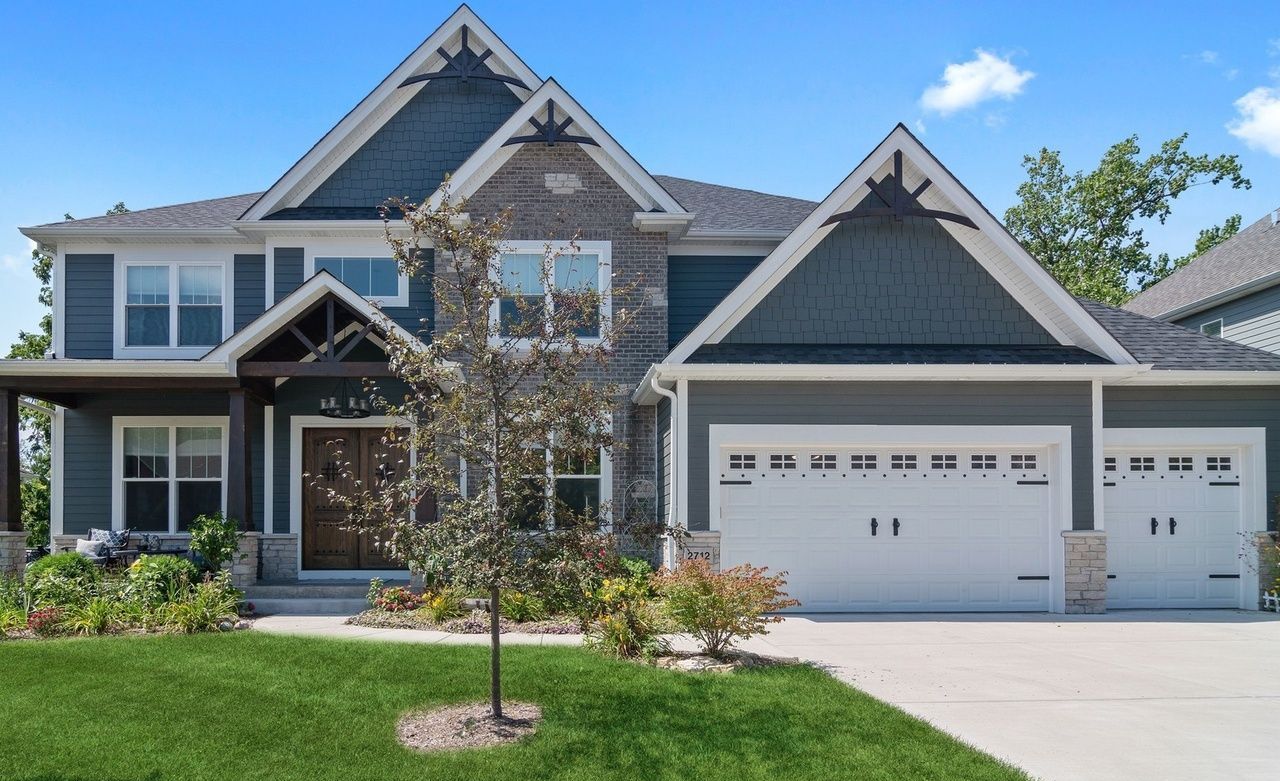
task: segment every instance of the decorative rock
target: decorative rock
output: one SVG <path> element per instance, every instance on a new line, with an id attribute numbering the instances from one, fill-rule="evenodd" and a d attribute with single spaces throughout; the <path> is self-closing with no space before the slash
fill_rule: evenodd
<path id="1" fill-rule="evenodd" d="M 221 631 L 225 632 L 232 631 L 235 627 L 235 623 L 231 621 L 227 620 L 223 620 L 218 623 L 217 628 Z"/>
<path id="2" fill-rule="evenodd" d="M 246 630 L 252 628 L 252 623 L 249 621 L 243 619 L 236 622 L 233 628 L 236 630 Z"/>

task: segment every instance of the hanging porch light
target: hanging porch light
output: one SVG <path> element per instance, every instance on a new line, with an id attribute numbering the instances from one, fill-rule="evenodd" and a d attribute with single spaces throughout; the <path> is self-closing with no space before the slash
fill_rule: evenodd
<path id="1" fill-rule="evenodd" d="M 357 419 L 370 417 L 372 410 L 372 406 L 369 399 L 358 393 L 354 388 L 352 381 L 344 378 L 338 381 L 334 394 L 320 399 L 320 414 L 326 417 L 338 419 Z"/>

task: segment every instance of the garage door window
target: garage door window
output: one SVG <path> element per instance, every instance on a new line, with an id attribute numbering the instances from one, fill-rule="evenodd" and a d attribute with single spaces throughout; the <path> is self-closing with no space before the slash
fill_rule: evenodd
<path id="1" fill-rule="evenodd" d="M 770 468 L 776 470 L 793 470 L 797 468 L 797 457 L 793 454 L 770 454 Z"/>
<path id="2" fill-rule="evenodd" d="M 997 456 L 993 454 L 975 454 L 971 456 L 971 469 L 976 470 L 994 470 L 998 468 Z"/>
<path id="3" fill-rule="evenodd" d="M 1189 456 L 1171 456 L 1168 460 L 1168 469 L 1172 472 L 1188 472 L 1193 471 L 1193 458 Z"/>
<path id="4" fill-rule="evenodd" d="M 1129 472 L 1155 472 L 1155 458 L 1151 456 L 1146 456 L 1138 457 L 1137 456 L 1129 458 Z"/>
<path id="5" fill-rule="evenodd" d="M 855 454 L 850 457 L 851 469 L 859 471 L 871 471 L 877 469 L 877 456 L 873 454 Z"/>
<path id="6" fill-rule="evenodd" d="M 931 468 L 937 470 L 954 470 L 958 468 L 957 456 L 953 454 L 933 454 L 931 457 Z"/>
<path id="7" fill-rule="evenodd" d="M 810 468 L 814 470 L 835 470 L 837 467 L 837 457 L 835 453 L 829 454 L 811 454 L 810 459 Z"/>
<path id="8" fill-rule="evenodd" d="M 1036 455 L 1017 454 L 1011 455 L 1011 469 L 1015 471 L 1034 471 L 1037 467 L 1037 459 Z"/>
<path id="9" fill-rule="evenodd" d="M 1226 472 L 1231 471 L 1231 457 L 1227 456 L 1208 456 L 1206 465 L 1209 472 Z"/>
<path id="10" fill-rule="evenodd" d="M 735 471 L 752 471 L 756 469 L 756 456 L 753 454 L 730 454 L 729 459 L 729 469 Z"/>
<path id="11" fill-rule="evenodd" d="M 895 470 L 914 470 L 918 468 L 917 456 L 913 454 L 891 454 L 891 468 Z"/>
<path id="12" fill-rule="evenodd" d="M 1117 472 L 1117 459 L 1114 457 L 1106 457 L 1104 460 L 1104 471 L 1109 472 Z"/>

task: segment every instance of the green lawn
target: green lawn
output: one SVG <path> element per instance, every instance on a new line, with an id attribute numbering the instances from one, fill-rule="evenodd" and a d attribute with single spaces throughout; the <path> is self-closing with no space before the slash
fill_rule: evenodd
<path id="1" fill-rule="evenodd" d="M 602 659 L 578 648 L 515 647 L 503 650 L 508 697 L 542 704 L 546 721 L 531 740 L 513 747 L 423 757 L 400 748 L 393 735 L 397 715 L 419 705 L 483 699 L 487 684 L 486 647 L 391 644 L 294 638 L 244 632 L 231 635 L 126 637 L 0 643 L 0 778 L 93 781 L 154 781 L 160 779 L 382 780 L 551 779 L 1021 779 L 1025 776 L 909 717 L 810 668 L 774 668 L 724 676 L 683 674 Z"/>

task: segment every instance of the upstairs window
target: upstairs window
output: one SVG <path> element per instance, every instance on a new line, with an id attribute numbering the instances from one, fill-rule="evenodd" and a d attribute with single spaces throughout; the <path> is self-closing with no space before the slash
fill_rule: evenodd
<path id="1" fill-rule="evenodd" d="M 224 304 L 225 266 L 221 264 L 187 263 L 166 263 L 126 264 L 124 268 L 123 291 L 123 346 L 130 348 L 211 348 L 224 339 Z"/>
<path id="2" fill-rule="evenodd" d="M 583 242 L 548 253 L 545 245 L 538 242 L 510 242 L 509 249 L 514 249 L 501 257 L 501 281 L 507 292 L 495 305 L 493 315 L 498 325 L 498 337 L 509 337 L 528 321 L 541 322 L 544 312 L 557 312 L 557 306 L 568 298 L 556 296 L 559 291 L 589 291 L 603 294 L 599 311 L 583 314 L 574 335 L 583 340 L 599 339 L 601 332 L 601 322 L 609 315 L 609 242 Z"/>
<path id="3" fill-rule="evenodd" d="M 325 256 L 317 255 L 314 259 L 314 272 L 327 271 L 363 297 L 383 301 L 399 299 L 401 291 L 401 277 L 397 261 L 391 257 L 367 257 Z"/>
<path id="4" fill-rule="evenodd" d="M 1200 326 L 1201 333 L 1207 336 L 1221 338 L 1223 329 L 1223 319 L 1216 319 L 1216 320 L 1205 323 Z"/>

